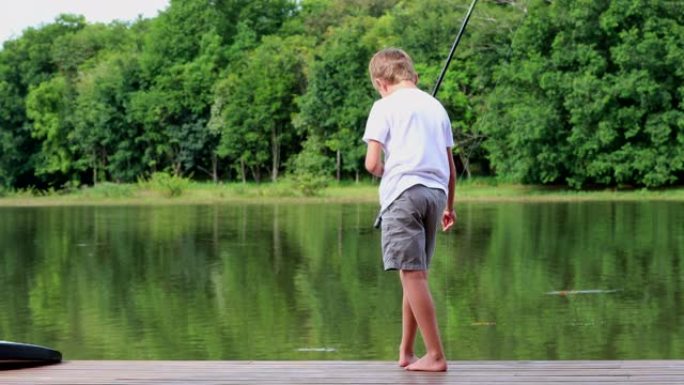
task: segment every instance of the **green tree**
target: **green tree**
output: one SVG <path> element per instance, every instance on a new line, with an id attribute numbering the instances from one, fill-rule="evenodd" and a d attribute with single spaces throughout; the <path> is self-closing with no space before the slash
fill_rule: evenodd
<path id="1" fill-rule="evenodd" d="M 215 159 L 213 155 L 213 136 L 206 127 L 209 116 L 212 87 L 218 75 L 218 69 L 221 61 L 220 40 L 214 32 L 209 31 L 200 38 L 200 55 L 190 62 L 169 63 L 169 67 L 153 79 L 153 85 L 148 89 L 141 89 L 135 92 L 131 101 L 131 116 L 134 122 L 142 127 L 143 133 L 139 138 L 146 148 L 143 163 L 153 170 L 169 167 L 178 175 L 192 171 L 193 167 L 213 170 L 210 174 L 216 179 Z M 213 166 L 202 163 L 208 159 L 213 159 Z"/>
<path id="2" fill-rule="evenodd" d="M 31 124 L 31 132 L 33 137 L 41 141 L 41 150 L 35 166 L 35 172 L 39 175 L 54 174 L 67 176 L 74 166 L 74 155 L 70 144 L 69 97 L 71 93 L 67 80 L 61 76 L 57 76 L 42 83 L 30 91 L 26 100 L 26 112 Z"/>
<path id="3" fill-rule="evenodd" d="M 353 172 L 358 179 L 363 151 L 361 140 L 367 115 L 373 101 L 373 90 L 367 74 L 367 63 L 374 51 L 364 41 L 363 37 L 373 23 L 373 19 L 369 17 L 354 18 L 337 28 L 331 28 L 325 42 L 319 49 L 311 66 L 308 88 L 299 101 L 300 111 L 299 120 L 300 126 L 312 134 L 324 138 L 329 149 L 334 152 L 336 161 L 336 179 L 341 179 L 342 171 Z"/>
<path id="4" fill-rule="evenodd" d="M 530 7 L 528 16 L 513 38 L 511 59 L 496 69 L 497 88 L 488 96 L 488 108 L 494 116 L 481 125 L 489 137 L 486 144 L 492 164 L 501 177 L 529 183 L 567 183 L 577 188 L 590 184 L 610 185 L 631 184 L 653 187 L 676 182 L 684 169 L 684 134 L 681 85 L 684 81 L 680 60 L 684 57 L 684 4 L 677 2 L 645 2 L 634 0 L 607 1 L 536 2 Z"/>
<path id="5" fill-rule="evenodd" d="M 294 31 L 297 33 L 309 35 L 316 39 L 318 44 L 322 42 L 327 38 L 326 34 L 330 28 L 344 24 L 350 19 L 370 16 L 375 18 L 379 17 L 396 5 L 400 0 L 303 0 L 297 2 L 298 8 L 298 12 L 292 17 L 288 19 L 283 27 L 283 31 L 289 32 Z"/>
<path id="6" fill-rule="evenodd" d="M 92 171 L 92 183 L 112 179 L 116 181 L 133 181 L 142 170 L 132 153 L 127 149 L 134 145 L 135 137 L 140 134 L 135 129 L 132 133 L 127 118 L 127 108 L 138 72 L 137 58 L 134 53 L 113 53 L 100 60 L 92 68 L 82 69 L 77 86 L 78 95 L 75 102 L 73 135 L 79 152 L 79 169 Z"/>
<path id="7" fill-rule="evenodd" d="M 54 22 L 38 28 L 27 28 L 19 38 L 4 42 L 0 57 L 0 183 L 7 186 L 24 187 L 29 185 L 40 186 L 51 179 L 45 174 L 36 175 L 35 167 L 44 169 L 46 156 L 40 153 L 44 147 L 39 138 L 33 136 L 35 132 L 26 111 L 27 96 L 31 90 L 37 87 L 43 82 L 49 81 L 58 69 L 53 60 L 52 51 L 54 44 L 60 37 L 76 33 L 85 26 L 85 21 L 82 17 L 71 15 L 60 15 Z"/>
<path id="8" fill-rule="evenodd" d="M 53 50 L 53 56 L 62 74 L 72 81 L 76 96 L 73 102 L 73 126 L 70 135 L 77 158 L 75 168 L 81 172 L 92 171 L 92 183 L 113 179 L 117 181 L 134 181 L 143 170 L 135 154 L 139 151 L 129 151 L 139 133 L 136 126 L 129 124 L 128 109 L 131 94 L 137 89 L 141 77 L 139 45 L 142 39 L 141 27 L 147 23 L 142 21 L 139 26 L 132 27 L 116 22 L 109 25 L 99 24 L 91 24 L 74 34 L 61 38 Z M 82 182 L 91 180 L 84 173 Z"/>
<path id="9" fill-rule="evenodd" d="M 250 169 L 255 180 L 260 180 L 261 169 L 269 169 L 271 181 L 277 180 L 283 159 L 283 151 L 293 148 L 295 137 L 291 118 L 296 109 L 294 96 L 302 93 L 305 85 L 304 78 L 304 62 L 311 40 L 296 35 L 284 38 L 273 36 L 264 37 L 259 46 L 232 65 L 230 70 L 217 89 L 212 118 L 212 127 L 222 135 L 219 150 L 221 155 L 239 164 L 238 171 L 242 179 L 246 180 L 246 168 Z"/>
<path id="10" fill-rule="evenodd" d="M 72 78 L 77 76 L 79 68 L 85 63 L 95 57 L 102 52 L 113 51 L 122 51 L 130 49 L 131 41 L 130 33 L 127 25 L 120 22 L 114 22 L 110 24 L 97 23 L 85 25 L 79 30 L 74 33 L 62 35 L 55 39 L 50 51 L 53 63 L 57 68 L 58 72 Z M 81 17 L 77 20 L 82 20 L 85 24 L 85 20 Z"/>
<path id="11" fill-rule="evenodd" d="M 288 19 L 296 15 L 299 1 L 291 0 L 217 0 L 216 7 L 219 14 L 218 29 L 225 40 L 231 42 L 233 37 L 238 33 L 237 27 L 241 24 L 253 31 L 258 37 L 278 33 L 283 23 Z"/>
<path id="12" fill-rule="evenodd" d="M 8 187 L 14 185 L 18 176 L 26 173 L 29 165 L 22 165 L 22 160 L 27 159 L 26 148 L 23 144 L 30 139 L 21 133 L 22 122 L 22 117 L 24 113 L 23 99 L 20 96 L 15 85 L 6 80 L 7 67 L 2 64 L 0 64 L 0 99 L 0 186 Z M 3 52 L 0 51 L 0 63 L 3 61 Z"/>
<path id="13" fill-rule="evenodd" d="M 216 27 L 219 16 L 212 1 L 205 0 L 171 0 L 169 7 L 161 13 L 153 21 L 148 32 L 145 37 L 143 55 L 141 59 L 147 80 L 153 86 L 154 78 L 168 71 L 173 71 L 173 64 L 189 62 L 200 54 L 202 38 L 207 33 L 216 33 Z"/>

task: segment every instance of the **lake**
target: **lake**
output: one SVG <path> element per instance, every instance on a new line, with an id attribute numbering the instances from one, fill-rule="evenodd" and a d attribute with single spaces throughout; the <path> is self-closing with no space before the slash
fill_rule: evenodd
<path id="1" fill-rule="evenodd" d="M 365 204 L 250 204 L 238 205 L 0 208 L 0 339 L 42 344 L 61 350 L 66 359 L 199 359 L 340 360 L 395 359 L 401 332 L 401 289 L 396 272 L 382 272 L 378 231 L 371 228 L 377 206 Z M 450 360 L 491 359 L 530 360 L 563 359 L 684 359 L 684 202 L 585 202 L 581 203 L 486 203 L 458 204 L 459 221 L 452 232 L 439 234 L 430 280 L 446 351 Z"/>

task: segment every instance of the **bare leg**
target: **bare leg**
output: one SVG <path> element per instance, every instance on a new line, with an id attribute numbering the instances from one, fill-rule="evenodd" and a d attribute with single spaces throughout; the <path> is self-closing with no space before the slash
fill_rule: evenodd
<path id="1" fill-rule="evenodd" d="M 418 360 L 414 353 L 414 343 L 418 325 L 415 319 L 414 315 L 407 298 L 406 293 L 404 293 L 402 307 L 402 339 L 400 347 L 399 367 L 405 367 Z"/>
<path id="2" fill-rule="evenodd" d="M 406 370 L 427 371 L 447 371 L 447 364 L 444 354 L 437 323 L 434 305 L 429 289 L 426 271 L 416 271 L 402 270 L 400 274 L 404 290 L 404 294 L 407 298 L 423 337 L 426 347 L 426 355 L 414 363 L 407 366 Z"/>

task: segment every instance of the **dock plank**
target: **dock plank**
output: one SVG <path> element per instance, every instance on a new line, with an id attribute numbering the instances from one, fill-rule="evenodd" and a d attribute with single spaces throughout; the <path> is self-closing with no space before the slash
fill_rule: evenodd
<path id="1" fill-rule="evenodd" d="M 376 385 L 389 384 L 422 384 L 427 385 L 450 384 L 563 384 L 567 385 L 592 383 L 604 385 L 623 384 L 684 384 L 684 360 L 637 360 L 633 361 L 455 361 L 449 363 L 449 373 L 423 373 L 407 372 L 397 367 L 394 362 L 376 361 L 71 361 L 49 366 L 0 371 L 0 385 L 48 385 L 115 384 L 120 385 L 173 384 L 229 385 L 236 384 L 262 384 L 266 385 L 299 384 L 305 385 L 360 384 Z"/>

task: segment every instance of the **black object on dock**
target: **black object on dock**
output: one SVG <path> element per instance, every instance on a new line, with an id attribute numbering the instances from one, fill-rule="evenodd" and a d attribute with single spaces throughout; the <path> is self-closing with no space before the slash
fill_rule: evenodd
<path id="1" fill-rule="evenodd" d="M 4 341 L 0 341 L 0 368 L 9 368 L 58 363 L 62 361 L 62 354 L 58 351 L 45 347 L 37 345 Z"/>

